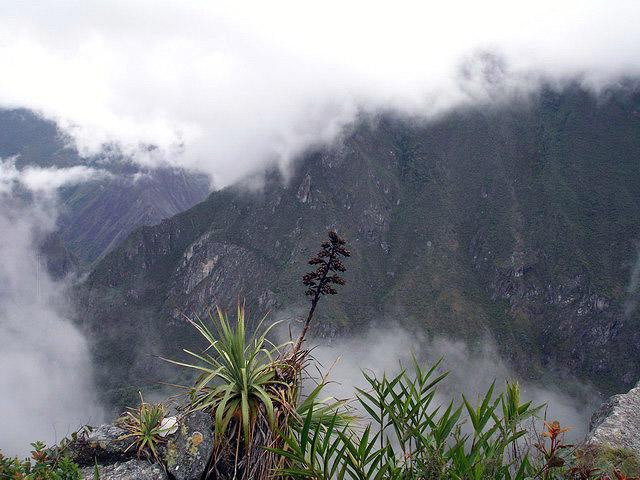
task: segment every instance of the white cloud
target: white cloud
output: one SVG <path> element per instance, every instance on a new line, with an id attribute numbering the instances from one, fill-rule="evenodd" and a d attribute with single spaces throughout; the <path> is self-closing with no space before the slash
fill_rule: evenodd
<path id="1" fill-rule="evenodd" d="M 633 0 L 512 2 L 503 0 L 432 2 L 407 1 L 385 2 L 272 2 L 135 0 L 102 2 L 96 0 L 33 2 L 6 0 L 0 6 L 0 62 L 7 67 L 0 78 L 0 104 L 33 108 L 61 121 L 85 151 L 97 151 L 103 142 L 117 141 L 141 162 L 156 162 L 158 157 L 212 173 L 219 185 L 231 182 L 266 160 L 283 161 L 311 143 L 329 138 L 360 109 L 395 108 L 411 112 L 432 113 L 486 94 L 485 85 L 460 80 L 460 64 L 480 51 L 496 51 L 508 64 L 507 86 L 528 84 L 542 74 L 559 80 L 577 74 L 596 85 L 622 74 L 638 74 L 640 59 L 639 3 Z M 152 143 L 162 148 L 150 154 L 139 146 Z"/>
<path id="2" fill-rule="evenodd" d="M 0 194 L 6 194 L 11 192 L 15 187 L 19 185 L 35 193 L 47 195 L 53 194 L 61 187 L 77 184 L 110 176 L 108 172 L 102 170 L 84 166 L 76 166 L 63 168 L 53 167 L 48 167 L 44 168 L 31 166 L 20 169 L 16 167 L 14 159 L 10 159 L 4 160 L 0 159 Z"/>

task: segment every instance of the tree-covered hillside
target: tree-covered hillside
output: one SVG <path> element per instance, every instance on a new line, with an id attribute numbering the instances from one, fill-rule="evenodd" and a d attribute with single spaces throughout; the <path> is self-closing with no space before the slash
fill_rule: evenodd
<path id="1" fill-rule="evenodd" d="M 117 396 L 120 389 L 153 380 L 153 363 L 144 353 L 172 350 L 192 335 L 181 313 L 203 312 L 212 302 L 231 307 L 239 296 L 255 301 L 248 310 L 296 316 L 305 261 L 327 229 L 334 228 L 350 241 L 352 256 L 343 294 L 324 307 L 315 334 L 357 333 L 371 323 L 392 321 L 429 334 L 445 334 L 475 343 L 488 331 L 521 374 L 540 378 L 550 371 L 566 369 L 609 393 L 630 387 L 640 376 L 640 332 L 631 275 L 637 260 L 640 220 L 640 91 L 634 86 L 621 86 L 596 96 L 574 85 L 559 92 L 546 88 L 530 98 L 497 107 L 477 107 L 456 111 L 428 122 L 385 115 L 362 119 L 334 145 L 311 151 L 294 162 L 287 177 L 269 170 L 260 189 L 231 186 L 210 195 L 204 202 L 153 227 L 140 228 L 100 262 L 77 294 L 83 321 L 96 340 L 98 364 L 106 367 L 98 383 Z"/>

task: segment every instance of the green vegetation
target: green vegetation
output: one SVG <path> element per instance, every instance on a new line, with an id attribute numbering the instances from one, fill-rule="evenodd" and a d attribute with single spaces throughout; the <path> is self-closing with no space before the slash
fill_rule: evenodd
<path id="1" fill-rule="evenodd" d="M 264 317 L 250 335 L 243 306 L 238 305 L 235 322 L 230 321 L 219 307 L 210 318 L 216 330 L 200 319 L 188 320 L 206 342 L 203 351 L 183 350 L 194 362 L 167 361 L 199 374 L 189 390 L 186 412 L 202 411 L 211 414 L 214 431 L 213 451 L 203 478 L 314 480 L 565 480 L 629 480 L 639 472 L 640 466 L 634 452 L 613 448 L 577 448 L 564 442 L 565 431 L 558 421 L 545 421 L 541 414 L 544 406 L 522 401 L 517 382 L 507 382 L 503 392 L 496 392 L 495 383 L 475 401 L 463 395 L 458 399 L 444 399 L 437 389 L 447 376 L 438 363 L 424 367 L 414 358 L 411 366 L 402 366 L 397 374 L 379 376 L 362 371 L 367 387 L 355 389 L 353 401 L 320 398 L 328 379 L 323 376 L 310 391 L 304 389 L 311 367 L 318 367 L 302 344 L 320 297 L 337 293 L 335 287 L 346 282 L 337 274 L 346 271 L 339 258 L 350 256 L 343 239 L 332 231 L 318 254 L 308 262 L 316 269 L 302 277 L 312 304 L 297 340 L 277 346 L 268 339 L 277 323 L 264 327 Z M 79 479 L 78 467 L 63 455 L 64 447 L 54 450 L 56 457 L 37 442 L 31 460 L 22 461 L 0 457 L 0 479 Z M 157 448 L 163 440 L 164 404 L 147 404 L 140 393 L 140 406 L 127 412 L 117 422 L 128 431 L 121 439 L 132 438 L 138 455 L 161 463 Z M 535 428 L 543 423 L 542 433 Z"/>
<path id="2" fill-rule="evenodd" d="M 183 364 L 189 368 L 199 368 L 201 374 L 190 393 L 190 409 L 211 412 L 215 419 L 216 446 L 207 478 L 268 478 L 330 480 L 353 480 L 446 479 L 457 480 L 594 479 L 605 480 L 615 475 L 618 480 L 623 480 L 637 471 L 635 457 L 629 452 L 615 451 L 586 455 L 584 451 L 564 442 L 565 429 L 556 421 L 543 422 L 541 406 L 522 401 L 517 382 L 507 382 L 503 392 L 497 392 L 494 384 L 475 402 L 462 395 L 459 401 L 444 401 L 437 389 L 447 376 L 438 363 L 429 367 L 421 366 L 415 359 L 410 368 L 404 367 L 396 375 L 379 377 L 363 371 L 368 388 L 356 389 L 354 402 L 318 400 L 328 380 L 324 377 L 308 395 L 300 394 L 302 372 L 309 369 L 311 362 L 307 356 L 297 357 L 294 367 L 285 346 L 267 349 L 266 329 L 250 338 L 246 335 L 244 310 L 239 308 L 235 327 L 219 310 L 216 319 L 221 336 L 215 337 L 202 322 L 193 323 L 211 344 L 202 355 L 186 351 L 201 360 L 201 365 Z M 545 426 L 541 434 L 535 429 L 540 423 Z M 282 372 L 295 371 L 295 377 Z"/>
<path id="3" fill-rule="evenodd" d="M 166 413 L 166 408 L 161 404 L 152 404 L 146 403 L 140 392 L 140 405 L 135 409 L 130 409 L 119 418 L 116 423 L 128 432 L 122 439 L 132 438 L 134 441 L 130 446 L 130 448 L 136 444 L 138 457 L 151 454 L 158 461 L 158 445 L 164 441 L 162 437 L 162 422 Z"/>
<path id="4" fill-rule="evenodd" d="M 211 414 L 215 421 L 215 469 L 229 465 L 240 478 L 262 478 L 275 468 L 279 460 L 278 456 L 263 449 L 265 445 L 275 447 L 283 445 L 282 432 L 290 432 L 292 428 L 302 425 L 304 418 L 316 425 L 331 421 L 345 426 L 352 418 L 347 413 L 338 411 L 344 406 L 344 402 L 318 402 L 318 397 L 325 382 L 321 382 L 305 398 L 301 398 L 301 376 L 306 360 L 306 352 L 302 351 L 295 353 L 287 350 L 288 344 L 276 346 L 266 338 L 276 323 L 262 330 L 260 321 L 255 334 L 249 336 L 246 329 L 244 308 L 238 306 L 236 321 L 234 326 L 220 309 L 211 319 L 216 325 L 217 335 L 201 320 L 191 322 L 208 344 L 201 354 L 184 349 L 186 353 L 199 361 L 192 364 L 168 360 L 172 363 L 196 370 L 200 373 L 189 393 L 189 411 L 201 410 Z"/>
<path id="5" fill-rule="evenodd" d="M 0 452 L 0 479 L 5 480 L 81 480 L 79 467 L 65 455 L 63 451 L 58 453 L 47 450 L 45 445 L 39 441 L 32 444 L 33 449 L 31 458 L 20 461 L 17 457 L 13 458 L 4 457 Z"/>
<path id="6" fill-rule="evenodd" d="M 204 410 L 214 414 L 218 436 L 225 433 L 232 419 L 239 419 L 238 426 L 243 430 L 233 433 L 236 438 L 243 437 L 246 445 L 250 442 L 262 412 L 269 426 L 274 428 L 275 422 L 274 404 L 280 400 L 273 395 L 274 388 L 279 384 L 273 362 L 274 357 L 278 355 L 278 348 L 268 342 L 266 336 L 275 324 L 260 333 L 256 333 L 248 337 L 245 322 L 245 312 L 243 307 L 238 306 L 235 328 L 233 327 L 220 309 L 217 310 L 217 335 L 201 320 L 194 321 L 189 320 L 207 342 L 207 347 L 201 355 L 185 349 L 186 353 L 201 362 L 196 364 L 190 364 L 168 360 L 172 363 L 199 371 L 200 375 L 190 393 L 191 399 L 191 410 Z M 261 322 L 255 332 L 260 332 Z"/>
<path id="7" fill-rule="evenodd" d="M 192 322 L 208 343 L 202 354 L 185 351 L 200 362 L 179 364 L 202 373 L 190 389 L 188 411 L 202 410 L 214 416 L 215 446 L 205 478 L 347 480 L 485 480 L 565 479 L 586 480 L 630 480 L 638 471 L 638 462 L 634 453 L 621 449 L 577 449 L 562 440 L 565 430 L 557 421 L 542 422 L 542 406 L 521 401 L 518 383 L 508 381 L 503 392 L 497 392 L 494 384 L 475 401 L 462 395 L 459 401 L 444 399 L 437 389 L 448 375 L 440 369 L 440 363 L 427 367 L 414 360 L 410 367 L 404 367 L 395 375 L 363 373 L 367 387 L 356 389 L 353 402 L 319 399 L 328 379 L 322 378 L 310 392 L 302 393 L 302 375 L 313 364 L 305 350 L 291 357 L 291 344 L 276 347 L 265 337 L 274 325 L 247 336 L 244 308 L 239 307 L 235 325 L 219 310 L 215 319 L 219 336 L 214 335 L 204 322 Z M 78 480 L 79 468 L 58 450 L 57 458 L 37 442 L 31 460 L 21 461 L 0 457 L 0 479 Z M 161 404 L 147 404 L 141 396 L 139 407 L 126 413 L 119 423 L 130 432 L 122 438 L 134 438 L 140 455 L 145 454 L 149 460 L 159 462 L 157 447 L 161 441 L 161 427 L 166 411 Z M 544 423 L 544 430 L 538 434 L 535 426 Z"/>
<path id="8" fill-rule="evenodd" d="M 462 405 L 440 404 L 436 389 L 447 373 L 437 373 L 438 364 L 426 369 L 414 363 L 412 372 L 404 369 L 395 376 L 378 378 L 364 373 L 369 389 L 358 389 L 357 398 L 359 407 L 372 419 L 364 424 L 338 428 L 331 424 L 325 428 L 311 428 L 308 422 L 285 439 L 286 447 L 276 452 L 290 461 L 290 465 L 280 470 L 278 474 L 292 478 L 321 479 L 438 479 L 442 478 L 459 479 L 523 479 L 551 469 L 555 456 L 540 464 L 532 461 L 523 439 L 528 431 L 521 426 L 541 409 L 520 401 L 518 385 L 508 382 L 505 393 L 494 396 L 493 385 L 476 406 L 463 397 Z"/>

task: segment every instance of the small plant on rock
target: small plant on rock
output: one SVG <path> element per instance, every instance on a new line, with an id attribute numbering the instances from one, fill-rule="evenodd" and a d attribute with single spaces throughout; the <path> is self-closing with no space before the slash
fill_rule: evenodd
<path id="1" fill-rule="evenodd" d="M 166 409 L 164 405 L 160 404 L 150 404 L 145 402 L 140 392 L 140 405 L 134 409 L 130 409 L 126 412 L 118 419 L 117 424 L 128 432 L 127 434 L 122 436 L 121 439 L 133 439 L 134 441 L 126 450 L 136 445 L 138 457 L 151 455 L 157 461 L 159 461 L 157 449 L 160 443 L 164 443 L 163 434 L 162 422 L 165 417 Z"/>
<path id="2" fill-rule="evenodd" d="M 312 305 L 302 333 L 293 347 L 288 343 L 277 346 L 266 338 L 277 323 L 263 329 L 264 317 L 251 334 L 247 331 L 244 306 L 238 306 L 235 322 L 231 320 L 217 307 L 215 316 L 210 315 L 212 325 L 199 319 L 187 319 L 205 340 L 205 348 L 199 353 L 184 349 L 185 353 L 193 359 L 193 363 L 167 360 L 172 363 L 198 372 L 199 375 L 190 389 L 190 411 L 202 410 L 209 413 L 214 417 L 215 433 L 214 451 L 209 463 L 207 478 L 261 479 L 269 477 L 287 460 L 275 453 L 276 449 L 284 447 L 284 436 L 293 430 L 303 428 L 306 419 L 316 426 L 332 422 L 340 426 L 350 421 L 349 415 L 341 411 L 344 401 L 318 402 L 316 399 L 326 382 L 322 382 L 303 399 L 301 392 L 302 377 L 307 361 L 307 351 L 300 348 L 319 299 L 323 295 L 336 293 L 334 286 L 345 283 L 337 273 L 345 270 L 339 258 L 350 254 L 344 247 L 345 241 L 334 232 L 330 232 L 328 241 L 322 244 L 322 250 L 308 262 L 318 268 L 305 276 L 304 281 L 308 295 L 312 296 Z"/>
<path id="3" fill-rule="evenodd" d="M 244 437 L 244 441 L 247 445 L 255 433 L 255 429 L 258 418 L 263 415 L 271 426 L 275 425 L 274 398 L 269 392 L 270 388 L 276 384 L 273 361 L 279 351 L 265 337 L 274 325 L 260 332 L 262 321 L 258 326 L 256 334 L 249 336 L 246 330 L 244 307 L 238 306 L 236 323 L 233 327 L 223 312 L 218 308 L 215 321 L 216 329 L 215 333 L 202 320 L 189 321 L 205 339 L 208 347 L 200 354 L 185 349 L 184 352 L 196 359 L 198 363 L 190 364 L 168 360 L 172 363 L 198 371 L 200 375 L 190 393 L 191 411 L 203 410 L 214 414 L 217 440 L 225 433 L 232 420 L 237 420 L 238 437 Z"/>
<path id="4" fill-rule="evenodd" d="M 196 360 L 194 364 L 168 360 L 170 362 L 194 370 L 200 373 L 190 391 L 190 411 L 206 411 L 214 417 L 215 433 L 215 449 L 211 464 L 214 469 L 232 469 L 235 475 L 245 478 L 256 478 L 259 473 L 266 474 L 271 467 L 262 461 L 257 446 L 269 442 L 272 433 L 286 424 L 287 412 L 294 408 L 292 393 L 297 392 L 297 384 L 288 384 L 278 377 L 278 370 L 287 367 L 278 361 L 281 350 L 267 339 L 268 334 L 275 324 L 263 330 L 261 321 L 252 335 L 246 331 L 244 307 L 238 305 L 235 326 L 218 307 L 215 317 L 211 316 L 214 329 L 201 320 L 188 320 L 205 340 L 206 345 L 201 354 L 185 349 L 185 353 Z"/>

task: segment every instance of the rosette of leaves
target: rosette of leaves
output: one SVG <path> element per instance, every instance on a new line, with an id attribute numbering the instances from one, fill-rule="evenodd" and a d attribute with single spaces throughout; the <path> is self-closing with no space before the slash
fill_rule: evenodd
<path id="1" fill-rule="evenodd" d="M 126 449 L 128 450 L 135 445 L 137 449 L 137 456 L 150 455 L 157 461 L 159 461 L 158 452 L 157 450 L 160 443 L 165 442 L 164 435 L 164 431 L 162 423 L 165 417 L 166 411 L 166 407 L 161 404 L 150 404 L 145 402 L 141 393 L 139 391 L 140 399 L 140 404 L 136 409 L 131 408 L 119 418 L 117 424 L 129 433 L 122 436 L 121 439 L 134 439 L 133 443 Z"/>

